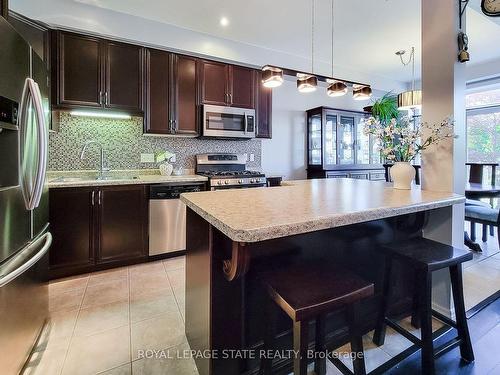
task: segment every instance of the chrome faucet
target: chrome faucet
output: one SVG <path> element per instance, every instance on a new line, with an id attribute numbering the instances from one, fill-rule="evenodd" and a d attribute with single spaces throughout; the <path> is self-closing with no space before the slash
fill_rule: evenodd
<path id="1" fill-rule="evenodd" d="M 98 145 L 100 149 L 100 169 L 98 179 L 100 180 L 104 179 L 104 173 L 105 171 L 109 171 L 109 168 L 104 168 L 105 153 L 104 149 L 101 143 L 98 142 L 93 140 L 89 140 L 91 141 L 86 141 L 82 148 L 80 155 L 80 160 L 83 160 L 84 158 L 85 153 L 89 145 L 94 144 Z"/>

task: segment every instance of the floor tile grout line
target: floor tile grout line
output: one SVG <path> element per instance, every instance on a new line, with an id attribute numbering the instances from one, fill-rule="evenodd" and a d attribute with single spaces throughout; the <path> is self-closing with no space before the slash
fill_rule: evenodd
<path id="1" fill-rule="evenodd" d="M 176 294 L 174 288 L 173 288 L 171 283 L 169 274 L 164 264 L 163 265 L 167 278 L 168 281 L 174 297 L 178 309 L 178 313 L 179 313 L 184 324 L 185 326 L 185 319 L 183 313 L 182 315 L 181 307 L 180 305 Z"/>
<path id="2" fill-rule="evenodd" d="M 86 281 L 84 291 L 81 298 L 76 318 L 74 322 L 72 332 L 70 338 L 64 357 L 63 363 L 60 370 L 59 374 L 63 375 L 62 374 L 64 371 L 64 367 L 65 367 L 69 351 L 73 342 L 75 330 L 81 310 L 84 298 L 87 291 L 88 285 L 90 279 L 90 275 Z"/>
<path id="3" fill-rule="evenodd" d="M 128 292 L 129 290 L 128 297 L 128 307 L 129 313 L 128 317 L 129 323 L 129 360 L 131 375 L 132 373 L 132 360 L 133 356 L 132 354 L 133 350 L 132 343 L 132 331 L 131 310 L 131 283 L 130 266 L 127 267 L 128 283 Z"/>

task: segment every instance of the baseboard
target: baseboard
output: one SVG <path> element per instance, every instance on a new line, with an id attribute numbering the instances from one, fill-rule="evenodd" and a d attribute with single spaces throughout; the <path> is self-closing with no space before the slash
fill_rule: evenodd
<path id="1" fill-rule="evenodd" d="M 500 290 L 498 290 L 498 291 L 476 305 L 467 311 L 466 314 L 467 319 L 471 318 L 473 316 L 479 312 L 487 306 L 499 298 L 500 298 Z"/>

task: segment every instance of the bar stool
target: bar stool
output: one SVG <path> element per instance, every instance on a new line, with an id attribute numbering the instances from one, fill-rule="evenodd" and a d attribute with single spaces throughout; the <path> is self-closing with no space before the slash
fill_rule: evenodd
<path id="1" fill-rule="evenodd" d="M 465 361 L 474 361 L 474 356 L 468 329 L 463 296 L 462 271 L 461 264 L 473 258 L 470 252 L 434 241 L 422 238 L 418 238 L 399 242 L 385 246 L 380 249 L 386 255 L 386 262 L 383 286 L 382 306 L 375 331 L 373 341 L 378 346 L 383 345 L 385 337 L 386 324 L 421 348 L 422 373 L 428 375 L 434 374 L 434 359 L 459 345 L 461 356 Z M 413 269 L 416 275 L 416 291 L 418 320 L 421 328 L 421 339 L 419 339 L 392 320 L 387 317 L 387 312 L 391 289 L 391 272 L 393 260 L 398 260 L 404 265 Z M 431 305 L 432 299 L 432 272 L 444 268 L 448 268 L 450 273 L 455 312 L 456 316 L 456 322 L 432 309 Z M 432 321 L 432 315 L 446 324 L 457 329 L 457 337 L 435 349 L 433 344 Z"/>
<path id="2" fill-rule="evenodd" d="M 374 291 L 373 283 L 368 282 L 346 270 L 337 266 L 325 264 L 310 263 L 291 266 L 262 275 L 262 281 L 270 297 L 268 301 L 267 311 L 269 324 L 264 340 L 264 350 L 274 350 L 274 345 L 277 307 L 281 308 L 293 321 L 293 339 L 295 355 L 293 367 L 295 375 L 306 375 L 308 362 L 307 354 L 309 347 L 309 324 L 311 320 L 316 320 L 315 352 L 325 351 L 325 314 L 346 307 L 349 324 L 349 332 L 352 352 L 363 354 L 354 356 L 353 367 L 355 375 L 366 375 L 362 338 L 362 334 L 359 330 L 356 303 L 362 299 L 373 295 Z M 315 365 L 315 371 L 317 375 L 324 375 L 326 371 L 326 356 L 316 356 Z M 261 363 L 260 373 L 266 375 L 271 374 L 272 366 L 272 359 L 262 358 Z M 344 373 L 351 373 L 349 369 L 336 357 L 330 360 Z"/>

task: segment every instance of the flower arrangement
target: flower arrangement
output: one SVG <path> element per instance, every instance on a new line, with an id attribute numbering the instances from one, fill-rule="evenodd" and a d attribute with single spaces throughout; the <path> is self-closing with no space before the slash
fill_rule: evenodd
<path id="1" fill-rule="evenodd" d="M 382 121 L 377 117 L 371 117 L 365 122 L 363 131 L 365 135 L 373 135 L 378 141 L 380 150 L 387 161 L 397 162 L 410 162 L 422 151 L 433 145 L 440 143 L 443 139 L 455 137 L 453 130 L 454 123 L 449 117 L 436 124 L 431 124 L 425 123 L 415 128 L 409 117 L 404 116 L 399 118 L 393 118 L 387 121 Z M 424 129 L 426 130 L 427 138 L 423 138 Z"/>

